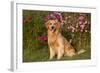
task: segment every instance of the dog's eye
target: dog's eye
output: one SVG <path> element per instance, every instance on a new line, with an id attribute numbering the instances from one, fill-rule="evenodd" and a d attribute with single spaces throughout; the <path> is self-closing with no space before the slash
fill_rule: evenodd
<path id="1" fill-rule="evenodd" d="M 52 25 L 52 23 L 48 23 L 51 25 Z"/>

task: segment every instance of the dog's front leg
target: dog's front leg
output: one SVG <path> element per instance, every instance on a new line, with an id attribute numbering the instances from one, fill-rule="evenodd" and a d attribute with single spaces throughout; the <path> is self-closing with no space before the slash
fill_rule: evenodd
<path id="1" fill-rule="evenodd" d="M 59 59 L 63 56 L 64 52 L 63 48 L 59 48 L 57 55 L 57 59 Z"/>
<path id="2" fill-rule="evenodd" d="M 50 47 L 49 50 L 50 48 L 50 59 L 49 57 L 50 61 L 55 55 L 55 50 L 54 52 L 53 48 Z"/>

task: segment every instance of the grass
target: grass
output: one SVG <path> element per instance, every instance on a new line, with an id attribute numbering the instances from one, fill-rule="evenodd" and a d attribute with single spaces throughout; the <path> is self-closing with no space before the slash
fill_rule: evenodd
<path id="1" fill-rule="evenodd" d="M 42 62 L 47 61 L 58 61 L 56 58 L 56 57 L 51 60 L 49 60 L 49 49 L 48 48 L 45 48 L 41 49 L 31 50 L 25 49 L 24 52 L 23 56 L 24 54 L 23 61 L 26 62 L 39 62 L 44 61 Z M 79 60 L 90 59 L 90 54 L 91 56 L 90 49 L 91 48 L 86 48 L 87 50 L 83 53 L 82 54 L 71 57 L 67 57 L 67 56 L 62 57 L 59 61 L 66 60 Z"/>

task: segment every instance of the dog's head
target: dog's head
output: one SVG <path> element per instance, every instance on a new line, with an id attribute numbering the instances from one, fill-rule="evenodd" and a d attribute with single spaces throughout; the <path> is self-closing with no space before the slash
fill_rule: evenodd
<path id="1" fill-rule="evenodd" d="M 51 19 L 53 20 L 48 20 L 45 24 L 47 29 L 53 33 L 59 30 L 60 30 L 61 24 L 57 19 Z"/>

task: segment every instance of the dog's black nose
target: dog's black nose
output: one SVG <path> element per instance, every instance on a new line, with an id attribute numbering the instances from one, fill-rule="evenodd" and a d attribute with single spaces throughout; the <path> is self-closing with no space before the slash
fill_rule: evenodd
<path id="1" fill-rule="evenodd" d="M 54 26 L 50 27 L 53 29 L 54 29 Z"/>

